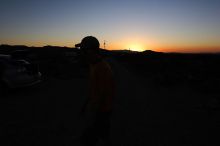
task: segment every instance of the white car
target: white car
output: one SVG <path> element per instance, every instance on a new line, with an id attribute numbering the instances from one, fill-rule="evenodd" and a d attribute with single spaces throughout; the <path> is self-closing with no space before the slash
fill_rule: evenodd
<path id="1" fill-rule="evenodd" d="M 0 93 L 5 87 L 10 88 L 16 88 L 28 86 L 33 85 L 40 82 L 41 80 L 41 74 L 38 69 L 38 66 L 30 63 L 28 61 L 24 60 L 16 60 L 11 57 L 11 55 L 6 55 L 0 54 Z"/>

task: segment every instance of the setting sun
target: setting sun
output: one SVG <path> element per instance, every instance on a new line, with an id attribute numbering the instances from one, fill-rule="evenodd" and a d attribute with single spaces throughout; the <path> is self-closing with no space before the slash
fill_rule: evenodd
<path id="1" fill-rule="evenodd" d="M 140 44 L 129 44 L 131 45 L 127 45 L 127 48 L 130 50 L 135 51 L 139 51 L 140 52 L 145 50 L 143 46 Z"/>

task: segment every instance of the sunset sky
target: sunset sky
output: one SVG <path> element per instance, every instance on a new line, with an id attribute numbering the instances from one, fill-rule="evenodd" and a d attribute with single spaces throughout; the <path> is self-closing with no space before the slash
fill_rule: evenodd
<path id="1" fill-rule="evenodd" d="M 34 46 L 55 45 L 73 47 L 76 43 L 80 42 L 82 38 L 88 35 L 92 35 L 98 38 L 102 48 L 104 40 L 106 40 L 106 48 L 111 50 L 114 49 L 129 49 L 141 51 L 144 50 L 151 50 L 167 52 L 220 52 L 220 0 L 0 0 L 0 44 L 23 45 Z"/>

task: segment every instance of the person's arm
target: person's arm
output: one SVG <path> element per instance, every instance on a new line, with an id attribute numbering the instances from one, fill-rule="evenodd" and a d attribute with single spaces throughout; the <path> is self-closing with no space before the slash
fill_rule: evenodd
<path id="1" fill-rule="evenodd" d="M 84 115 L 86 112 L 91 111 L 95 111 L 97 108 L 99 103 L 98 101 L 99 97 L 97 89 L 97 81 L 94 81 L 94 78 L 90 78 L 90 83 L 89 87 L 88 96 L 85 102 L 82 107 L 82 108 L 80 112 L 80 116 Z"/>
<path id="2" fill-rule="evenodd" d="M 102 98 L 98 97 L 90 97 L 92 98 L 88 98 L 85 102 L 85 103 L 82 108 L 79 114 L 79 117 L 81 117 L 85 115 L 86 113 L 91 112 L 97 111 L 101 105 L 102 101 Z M 96 99 L 97 100 L 92 100 L 92 99 Z"/>

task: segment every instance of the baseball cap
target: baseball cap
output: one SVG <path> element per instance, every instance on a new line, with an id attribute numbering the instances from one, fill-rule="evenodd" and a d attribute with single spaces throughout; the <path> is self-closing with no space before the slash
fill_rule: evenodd
<path id="1" fill-rule="evenodd" d="M 97 38 L 96 38 L 92 36 L 86 36 L 88 37 L 84 37 L 81 42 L 81 43 L 75 45 L 75 47 L 80 47 L 80 49 L 99 49 L 100 45 L 100 44 Z"/>

